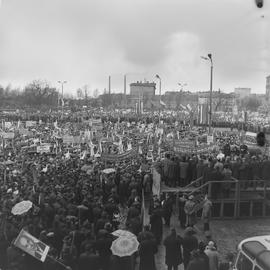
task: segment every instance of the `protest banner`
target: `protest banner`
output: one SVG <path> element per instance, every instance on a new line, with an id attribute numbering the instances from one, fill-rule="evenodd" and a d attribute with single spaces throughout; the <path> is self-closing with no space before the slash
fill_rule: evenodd
<path id="1" fill-rule="evenodd" d="M 14 132 L 2 132 L 2 134 L 1 134 L 4 139 L 14 139 L 15 135 Z"/>
<path id="2" fill-rule="evenodd" d="M 64 135 L 63 138 L 63 143 L 70 144 L 74 143 L 74 137 L 70 135 Z"/>
<path id="3" fill-rule="evenodd" d="M 49 153 L 50 151 L 50 149 L 51 145 L 49 144 L 42 144 L 44 145 L 37 146 L 37 153 Z"/>
<path id="4" fill-rule="evenodd" d="M 5 129 L 8 129 L 12 127 L 12 123 L 10 122 L 4 122 L 4 125 Z"/>
<path id="5" fill-rule="evenodd" d="M 36 126 L 36 121 L 26 121 L 26 127 L 32 127 Z"/>
<path id="6" fill-rule="evenodd" d="M 102 159 L 105 161 L 109 161 L 112 162 L 116 161 L 120 161 L 132 158 L 137 154 L 137 151 L 133 149 L 132 150 L 124 152 L 125 153 L 119 154 L 108 154 L 102 153 L 101 158 Z"/>
<path id="7" fill-rule="evenodd" d="M 49 251 L 49 246 L 39 240 L 24 230 L 22 229 L 14 242 L 14 245 L 18 248 L 32 256 L 38 260 L 42 262 L 44 262 L 46 258 Z"/>

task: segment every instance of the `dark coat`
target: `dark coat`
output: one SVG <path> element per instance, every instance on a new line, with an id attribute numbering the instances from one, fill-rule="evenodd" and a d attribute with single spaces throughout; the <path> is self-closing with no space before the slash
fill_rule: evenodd
<path id="1" fill-rule="evenodd" d="M 139 269 L 142 270 L 156 270 L 155 259 L 155 255 L 157 252 L 158 251 L 157 246 L 155 240 L 146 240 L 141 242 L 139 247 L 140 263 Z"/>
<path id="2" fill-rule="evenodd" d="M 92 270 L 96 270 L 100 269 L 100 267 L 99 256 L 94 254 L 88 253 L 82 253 L 79 258 L 78 263 L 78 270 L 86 270 L 90 269 Z"/>
<path id="3" fill-rule="evenodd" d="M 159 210 L 154 210 L 153 215 L 151 215 L 150 220 L 151 227 L 151 231 L 154 235 L 159 244 L 162 238 L 163 233 L 163 229 L 162 212 Z"/>
<path id="4" fill-rule="evenodd" d="M 183 241 L 183 239 L 179 236 L 170 235 L 166 237 L 164 241 L 164 245 L 166 249 L 165 263 L 168 265 L 178 265 L 182 263 L 182 252 L 181 248 Z"/>

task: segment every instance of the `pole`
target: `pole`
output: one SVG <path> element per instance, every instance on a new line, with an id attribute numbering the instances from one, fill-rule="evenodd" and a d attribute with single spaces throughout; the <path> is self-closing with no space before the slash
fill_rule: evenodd
<path id="1" fill-rule="evenodd" d="M 159 123 L 160 125 L 160 121 L 161 107 L 161 80 L 159 77 L 159 83 L 160 81 L 159 88 Z"/>
<path id="2" fill-rule="evenodd" d="M 108 84 L 109 92 L 109 96 L 111 93 L 111 76 L 109 76 L 109 86 Z"/>
<path id="3" fill-rule="evenodd" d="M 63 85 L 64 83 L 63 82 L 61 83 L 62 87 L 62 120 L 63 118 L 63 111 L 64 107 L 63 100 L 64 100 L 63 97 Z"/>
<path id="4" fill-rule="evenodd" d="M 210 101 L 209 116 L 209 134 L 211 133 L 212 121 L 212 95 L 213 79 L 213 63 L 211 58 L 211 65 L 210 80 Z"/>

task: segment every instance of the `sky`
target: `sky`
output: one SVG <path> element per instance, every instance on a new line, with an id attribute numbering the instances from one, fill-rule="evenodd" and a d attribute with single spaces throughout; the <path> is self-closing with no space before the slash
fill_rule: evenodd
<path id="1" fill-rule="evenodd" d="M 235 87 L 251 87 L 253 93 L 265 93 L 266 76 L 270 75 L 270 0 L 266 0 L 263 9 L 257 9 L 254 0 L 62 0 L 0 0 L 0 85 L 10 85 L 22 88 L 34 79 L 48 80 L 52 86 L 59 87 L 58 80 L 66 80 L 64 92 L 76 95 L 76 90 L 86 84 L 91 95 L 96 88 L 101 93 L 108 88 L 108 77 L 111 76 L 112 92 L 117 93 L 123 92 L 123 76 L 127 73 L 127 83 L 146 80 L 157 82 L 156 73 L 161 77 L 162 93 L 166 91 L 180 91 L 179 83 L 187 84 L 184 89 L 192 92 L 209 90 L 210 80 L 210 62 L 200 58 L 211 52 L 213 60 L 213 89 L 228 92 L 233 92 Z"/>

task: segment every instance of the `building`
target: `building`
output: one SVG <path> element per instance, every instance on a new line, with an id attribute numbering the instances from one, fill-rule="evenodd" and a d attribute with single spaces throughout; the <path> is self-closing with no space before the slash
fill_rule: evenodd
<path id="1" fill-rule="evenodd" d="M 137 81 L 136 83 L 131 83 L 130 86 L 130 95 L 133 96 L 145 98 L 150 98 L 154 96 L 155 96 L 156 84 L 157 83 L 152 82 L 144 81 L 146 82 L 141 82 Z"/>
<path id="2" fill-rule="evenodd" d="M 234 92 L 237 98 L 241 98 L 240 99 L 250 96 L 251 92 L 251 88 L 239 87 L 237 88 L 235 88 Z"/>
<path id="3" fill-rule="evenodd" d="M 270 99 L 270 75 L 266 77 L 266 98 L 269 102 Z"/>

